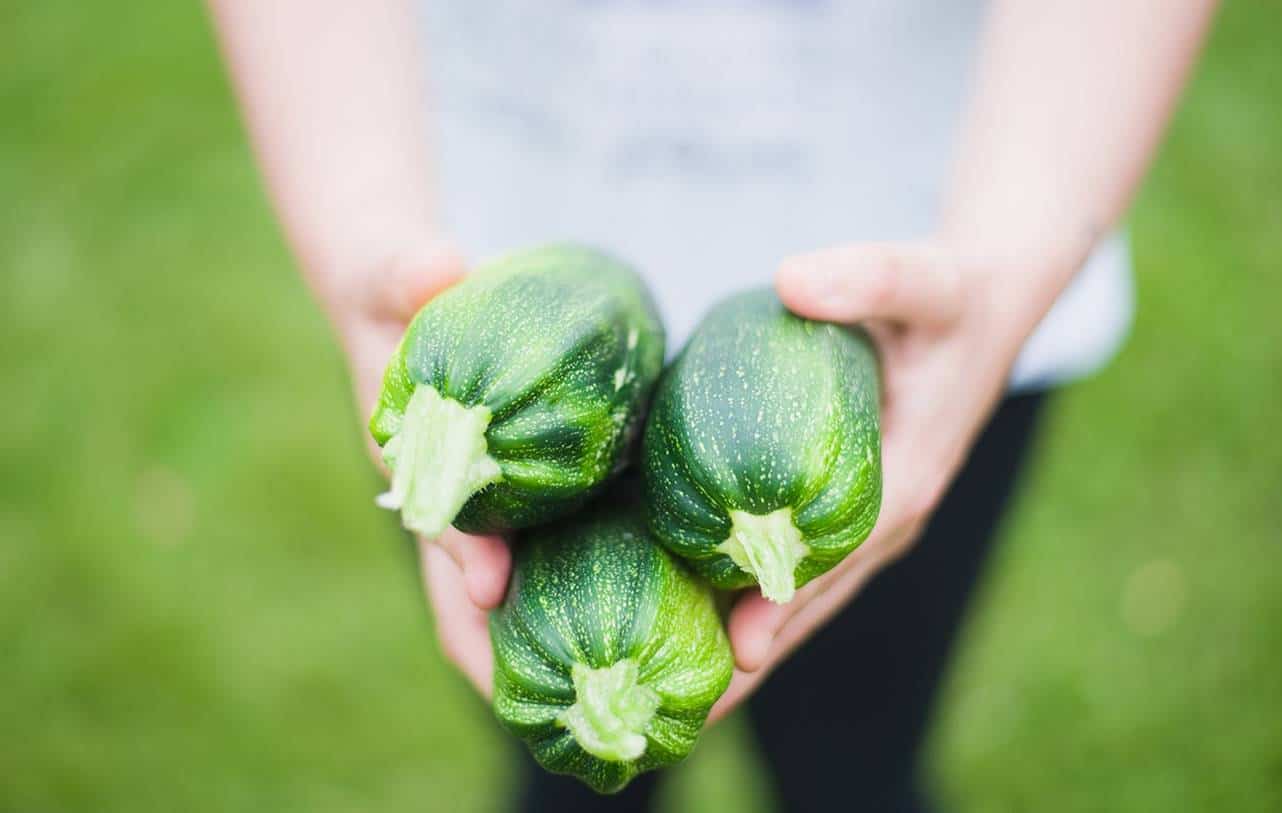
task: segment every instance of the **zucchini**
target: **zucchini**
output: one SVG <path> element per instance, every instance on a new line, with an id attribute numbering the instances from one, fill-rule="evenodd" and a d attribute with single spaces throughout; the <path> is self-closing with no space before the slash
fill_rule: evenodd
<path id="1" fill-rule="evenodd" d="M 583 514 L 527 533 L 518 543 L 512 583 L 505 604 L 489 617 L 495 664 L 493 709 L 504 727 L 525 741 L 537 761 L 549 771 L 574 775 L 602 794 L 616 792 L 639 773 L 678 762 L 691 751 L 711 707 L 728 686 L 733 668 L 732 654 L 708 589 L 649 537 L 639 505 L 619 507 L 605 500 Z"/>
<path id="2" fill-rule="evenodd" d="M 871 342 L 861 330 L 807 320 L 790 313 L 770 290 L 735 295 L 709 312 L 660 383 L 643 439 L 643 468 L 650 528 L 661 542 L 719 588 L 737 588 L 758 584 L 764 597 L 781 604 L 790 600 L 798 587 L 833 567 L 867 537 L 876 522 L 881 496 L 878 365 Z"/>
<path id="3" fill-rule="evenodd" d="M 381 506 L 400 511 L 405 527 L 432 538 L 451 524 L 468 533 L 499 532 L 545 522 L 577 507 L 623 465 L 626 452 L 639 427 L 645 402 L 662 367 L 665 337 L 653 301 L 635 272 L 618 260 L 582 246 L 555 245 L 516 252 L 486 264 L 428 303 L 413 319 L 388 366 L 370 428 L 392 473 L 390 490 L 377 500 Z"/>

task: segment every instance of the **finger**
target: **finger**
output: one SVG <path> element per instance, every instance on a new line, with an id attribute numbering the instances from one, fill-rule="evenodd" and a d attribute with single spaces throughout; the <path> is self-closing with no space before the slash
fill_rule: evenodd
<path id="1" fill-rule="evenodd" d="M 435 542 L 450 558 L 458 569 L 469 599 L 481 610 L 493 609 L 503 601 L 511 565 L 511 554 L 508 546 L 501 537 L 485 535 L 479 536 L 467 535 L 451 527 L 445 530 Z"/>
<path id="2" fill-rule="evenodd" d="M 484 697 L 489 698 L 492 692 L 493 663 L 488 628 L 487 613 L 479 609 L 469 598 L 464 590 L 461 572 L 450 557 L 437 545 L 424 543 L 420 547 L 423 578 L 439 641 L 446 658 L 456 665 Z"/>
<path id="3" fill-rule="evenodd" d="M 782 660 L 803 643 L 834 615 L 848 604 L 878 568 L 876 555 L 872 554 L 855 558 L 862 547 L 845 560 L 850 564 L 833 574 L 835 578 L 814 595 L 783 623 L 773 639 L 772 648 L 767 657 L 766 670 Z"/>
<path id="4" fill-rule="evenodd" d="M 407 325 L 422 306 L 463 276 L 466 266 L 463 256 L 447 242 L 432 241 L 415 250 L 402 251 L 361 277 L 359 288 L 341 297 L 343 306 L 334 315 L 335 323 L 349 357 L 362 419 L 372 412 L 382 385 L 383 372 L 401 339 Z"/>
<path id="5" fill-rule="evenodd" d="M 756 590 L 746 591 L 738 598 L 729 615 L 726 626 L 738 668 L 745 672 L 754 672 L 768 665 L 775 647 L 775 639 L 788 620 L 799 612 L 816 596 L 828 590 L 830 585 L 838 579 L 842 570 L 851 564 L 853 554 L 831 570 L 798 589 L 792 600 L 782 605 L 767 600 Z"/>
<path id="6" fill-rule="evenodd" d="M 776 633 L 787 617 L 793 604 L 803 599 L 799 594 L 787 605 L 778 605 L 766 599 L 757 591 L 752 591 L 740 597 L 733 608 L 727 621 L 727 630 L 738 669 L 748 673 L 754 672 L 764 666 Z"/>
<path id="7" fill-rule="evenodd" d="M 874 572 L 903 554 L 907 546 L 899 541 L 904 533 L 915 535 L 916 529 L 875 535 L 849 555 L 837 567 L 803 587 L 787 605 L 775 605 L 754 592 L 744 595 L 732 610 L 726 623 L 739 672 L 764 677 L 777 663 L 851 599 Z"/>
<path id="8" fill-rule="evenodd" d="M 777 293 L 789 309 L 807 318 L 846 323 L 880 319 L 933 326 L 951 324 L 961 311 L 961 286 L 956 267 L 932 247 L 920 244 L 868 243 L 843 246 L 791 257 L 781 264 L 776 281 Z"/>
<path id="9" fill-rule="evenodd" d="M 458 281 L 464 275 L 465 261 L 461 253 L 449 243 L 432 241 L 414 250 L 400 252 L 395 258 L 387 261 L 372 274 L 365 278 L 372 282 L 363 289 L 364 311 L 376 319 L 391 322 L 403 327 L 422 306 L 447 287 Z"/>
<path id="10" fill-rule="evenodd" d="M 834 569 L 813 580 L 798 590 L 791 601 L 782 605 L 767 600 L 756 590 L 746 591 L 739 597 L 731 611 L 726 625 L 738 669 L 747 672 L 755 672 L 768 664 L 775 647 L 775 639 L 788 620 L 799 612 L 816 596 L 824 592 L 839 576 L 839 571 L 850 563 L 849 557 Z"/>

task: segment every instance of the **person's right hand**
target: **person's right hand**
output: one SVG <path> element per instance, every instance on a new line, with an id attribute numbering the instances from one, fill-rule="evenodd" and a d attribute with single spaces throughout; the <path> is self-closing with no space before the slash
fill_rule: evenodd
<path id="1" fill-rule="evenodd" d="M 402 251 L 384 261 L 350 269 L 327 270 L 315 275 L 314 282 L 348 358 L 362 422 L 372 413 L 380 391 L 384 370 L 411 319 L 426 302 L 464 275 L 464 263 L 460 254 L 445 241 L 427 240 L 420 246 Z M 504 599 L 512 559 L 506 543 L 498 536 L 470 536 L 449 527 L 437 540 L 419 539 L 422 574 L 440 645 L 446 657 L 465 674 L 485 698 L 491 695 L 492 659 L 486 614 Z M 376 463 L 382 468 L 381 452 L 361 425 Z"/>

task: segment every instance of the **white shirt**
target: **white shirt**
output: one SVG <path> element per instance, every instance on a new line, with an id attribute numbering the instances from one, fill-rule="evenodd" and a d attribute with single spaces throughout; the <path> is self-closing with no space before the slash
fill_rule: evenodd
<path id="1" fill-rule="evenodd" d="M 852 241 L 914 239 L 932 231 L 968 85 L 985 4 L 976 0 L 500 0 L 426 0 L 425 26 L 433 127 L 446 225 L 466 250 L 484 255 L 561 239 L 594 244 L 636 264 L 656 294 L 675 353 L 708 307 L 736 290 L 770 284 L 780 260 L 792 254 Z M 1104 241 L 1026 344 L 1012 374 L 1014 388 L 1035 388 L 1082 375 L 1108 362 L 1126 336 L 1133 309 L 1128 252 L 1116 235 Z"/>

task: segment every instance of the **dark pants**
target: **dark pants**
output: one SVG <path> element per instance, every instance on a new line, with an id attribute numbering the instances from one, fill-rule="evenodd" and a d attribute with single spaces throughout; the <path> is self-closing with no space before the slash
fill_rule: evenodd
<path id="1" fill-rule="evenodd" d="M 773 774 L 776 794 L 785 811 L 846 810 L 857 797 L 862 811 L 920 811 L 928 808 L 918 777 L 920 751 L 935 698 L 968 602 L 1034 437 L 1045 398 L 1044 394 L 1009 397 L 999 408 L 911 554 L 873 578 L 853 602 L 778 668 L 747 703 L 747 716 Z M 642 774 L 617 796 L 599 797 L 575 779 L 547 774 L 527 757 L 525 782 L 518 809 L 525 811 L 647 811 L 662 773 Z"/>

